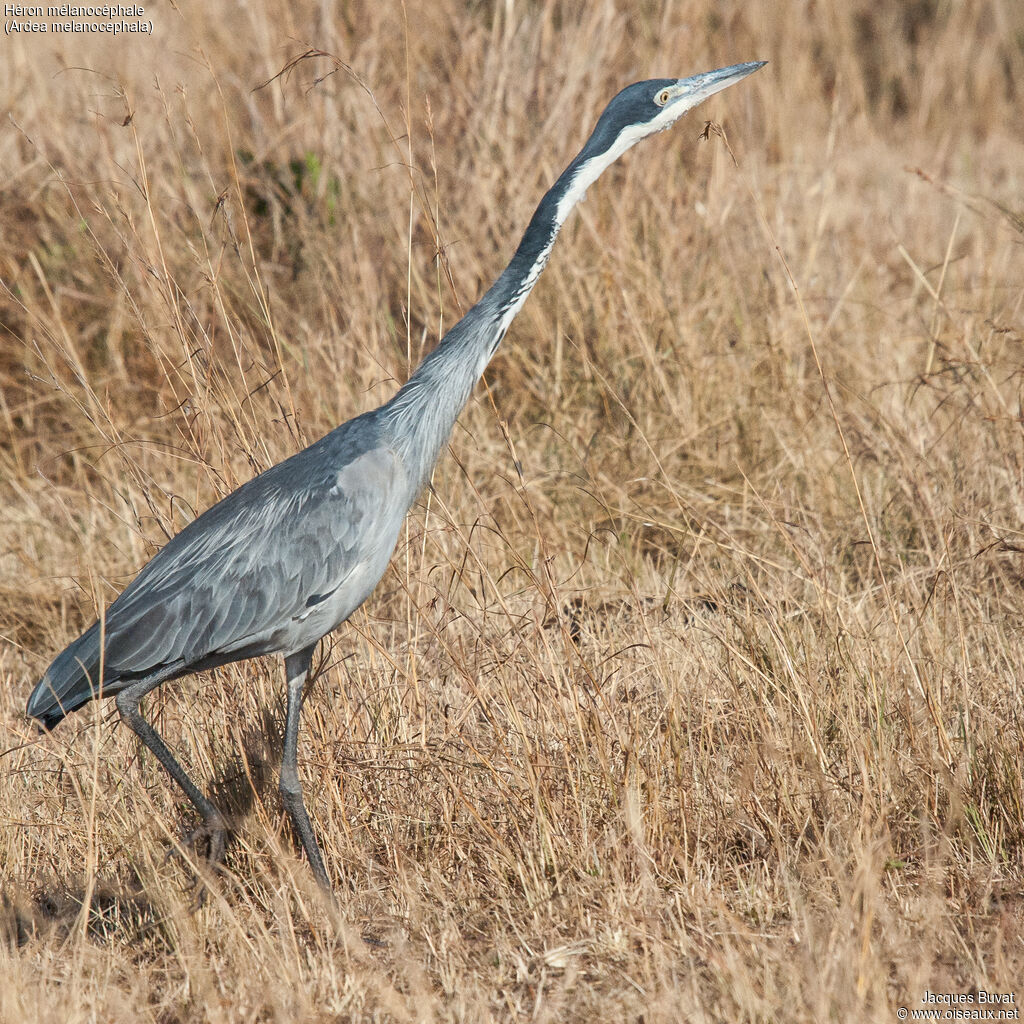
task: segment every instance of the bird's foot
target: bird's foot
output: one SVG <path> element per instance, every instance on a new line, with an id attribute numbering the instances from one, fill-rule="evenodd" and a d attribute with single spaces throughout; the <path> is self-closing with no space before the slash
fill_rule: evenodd
<path id="1" fill-rule="evenodd" d="M 164 863 L 176 858 L 192 863 L 186 852 L 194 852 L 205 842 L 207 846 L 205 864 L 201 863 L 192 883 L 188 888 L 194 891 L 195 897 L 193 909 L 197 909 L 205 902 L 207 887 L 207 875 L 220 871 L 226 848 L 226 839 L 227 831 L 223 820 L 219 816 L 215 819 L 207 820 L 187 833 L 173 846 L 166 853 Z"/>

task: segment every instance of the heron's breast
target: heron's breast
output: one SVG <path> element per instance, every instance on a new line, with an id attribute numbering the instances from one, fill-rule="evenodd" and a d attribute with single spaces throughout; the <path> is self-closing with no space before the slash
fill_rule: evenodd
<path id="1" fill-rule="evenodd" d="M 369 505 L 363 506 L 364 515 L 352 533 L 344 533 L 345 540 L 337 553 L 337 563 L 350 566 L 345 574 L 320 592 L 309 596 L 306 604 L 293 619 L 295 629 L 300 635 L 296 641 L 311 643 L 340 625 L 370 596 L 385 572 L 395 548 L 408 503 L 400 488 L 395 487 L 396 476 L 388 476 L 391 487 L 381 489 L 389 500 L 380 502 L 374 510 Z M 332 556 L 329 552 L 326 557 L 329 562 Z"/>
<path id="2" fill-rule="evenodd" d="M 334 590 L 322 595 L 316 595 L 318 599 L 296 618 L 325 624 L 325 633 L 344 621 L 370 596 L 386 570 L 397 539 L 397 531 L 390 544 L 383 544 L 356 563 L 348 574 Z"/>

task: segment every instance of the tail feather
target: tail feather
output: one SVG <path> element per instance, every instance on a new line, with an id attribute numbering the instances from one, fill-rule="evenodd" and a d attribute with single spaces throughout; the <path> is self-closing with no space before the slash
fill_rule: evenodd
<path id="1" fill-rule="evenodd" d="M 110 687 L 109 675 L 105 685 L 101 685 L 99 676 L 100 658 L 100 629 L 98 621 L 57 656 L 31 694 L 27 707 L 27 714 L 39 720 L 44 728 L 51 729 L 71 713 L 96 697 L 107 696 L 116 691 Z"/>

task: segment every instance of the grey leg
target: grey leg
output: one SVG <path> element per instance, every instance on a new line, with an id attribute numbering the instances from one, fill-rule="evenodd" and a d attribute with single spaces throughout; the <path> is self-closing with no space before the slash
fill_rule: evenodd
<path id="1" fill-rule="evenodd" d="M 307 680 L 315 644 L 286 658 L 285 663 L 287 682 L 287 711 L 280 781 L 280 794 L 295 831 L 301 843 L 318 884 L 327 894 L 331 894 L 331 887 L 316 838 L 303 801 L 303 796 L 297 768 L 297 740 L 303 693 Z"/>
<path id="2" fill-rule="evenodd" d="M 214 866 L 222 860 L 225 848 L 225 822 L 219 811 L 202 793 L 189 777 L 156 731 L 143 717 L 139 709 L 140 699 L 164 681 L 161 677 L 150 677 L 130 685 L 116 695 L 115 701 L 122 720 L 128 725 L 165 768 L 203 818 L 203 828 L 190 836 L 189 840 L 196 838 L 197 834 L 207 834 L 210 840 L 209 861 Z"/>

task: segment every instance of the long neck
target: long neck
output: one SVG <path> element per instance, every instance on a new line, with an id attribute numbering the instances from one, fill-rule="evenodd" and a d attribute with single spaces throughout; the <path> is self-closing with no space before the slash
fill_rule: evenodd
<path id="1" fill-rule="evenodd" d="M 568 214 L 609 161 L 589 159 L 586 147 L 542 198 L 510 263 L 480 300 L 445 335 L 434 350 L 427 355 L 395 397 L 381 409 L 383 421 L 408 464 L 422 468 L 421 486 L 429 475 L 461 411 L 509 327 L 547 263 L 558 233 Z"/>

